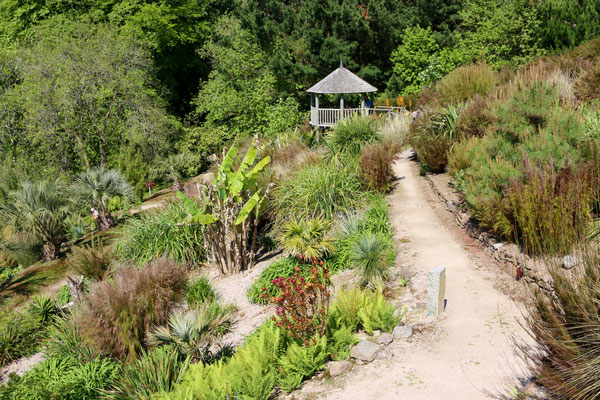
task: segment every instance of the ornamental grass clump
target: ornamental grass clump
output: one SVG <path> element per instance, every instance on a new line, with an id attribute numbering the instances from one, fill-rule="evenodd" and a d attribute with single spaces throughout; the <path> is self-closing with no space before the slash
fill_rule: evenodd
<path id="1" fill-rule="evenodd" d="M 516 343 L 534 370 L 538 383 L 549 390 L 551 396 L 562 399 L 585 400 L 597 399 L 600 395 L 600 369 L 598 362 L 600 355 L 600 323 L 598 307 L 600 300 L 600 279 L 598 247 L 585 249 L 578 257 L 580 264 L 568 272 L 555 263 L 549 263 L 548 268 L 553 284 L 553 292 L 532 288 L 533 303 L 527 307 L 524 325 L 533 340 L 534 345 Z"/>
<path id="2" fill-rule="evenodd" d="M 295 267 L 295 272 L 291 277 L 274 279 L 273 283 L 279 289 L 280 294 L 272 298 L 272 302 L 275 306 L 275 316 L 272 317 L 278 327 L 282 328 L 293 339 L 297 340 L 305 345 L 315 344 L 316 338 L 324 335 L 326 325 L 331 283 L 328 268 L 320 261 L 313 264 L 310 269 L 310 276 L 306 278 L 300 275 L 300 267 Z"/>
<path id="3" fill-rule="evenodd" d="M 400 151 L 400 147 L 396 146 L 392 140 L 386 140 L 380 143 L 370 144 L 365 145 L 360 156 L 360 163 L 361 175 L 364 183 L 372 190 L 382 193 L 386 193 L 390 190 L 394 176 L 392 164 L 396 157 L 397 152 Z"/>
<path id="4" fill-rule="evenodd" d="M 378 142 L 381 138 L 378 132 L 379 128 L 379 124 L 377 120 L 366 116 L 355 114 L 348 118 L 344 118 L 335 125 L 332 136 L 330 138 L 331 147 L 338 153 L 345 153 L 351 155 L 358 155 L 361 151 L 363 146 L 368 143 Z"/>
<path id="5" fill-rule="evenodd" d="M 183 298 L 187 280 L 187 271 L 185 267 L 162 257 L 142 267 L 126 266 L 116 271 L 112 280 L 102 281 L 90 290 L 81 309 L 75 312 L 73 316 L 85 341 L 92 344 L 99 352 L 122 360 L 133 359 L 144 347 L 145 336 L 154 326 L 165 323 L 171 311 Z"/>

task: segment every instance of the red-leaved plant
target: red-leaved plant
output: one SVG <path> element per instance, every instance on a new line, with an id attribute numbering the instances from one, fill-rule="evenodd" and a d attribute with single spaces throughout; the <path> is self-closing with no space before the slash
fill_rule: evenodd
<path id="1" fill-rule="evenodd" d="M 281 293 L 271 299 L 272 303 L 276 305 L 275 316 L 272 317 L 277 326 L 285 330 L 291 338 L 301 341 L 305 345 L 312 345 L 317 337 L 323 336 L 327 319 L 327 313 L 330 295 L 330 286 L 331 282 L 328 268 L 315 260 L 310 268 L 310 274 L 307 278 L 300 275 L 300 267 L 295 267 L 295 273 L 290 277 L 283 277 L 277 278 L 272 281 Z"/>

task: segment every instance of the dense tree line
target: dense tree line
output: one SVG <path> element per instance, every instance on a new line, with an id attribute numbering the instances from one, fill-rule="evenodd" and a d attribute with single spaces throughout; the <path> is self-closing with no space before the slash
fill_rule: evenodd
<path id="1" fill-rule="evenodd" d="M 204 157 L 220 149 L 225 142 L 237 136 L 275 135 L 300 123 L 307 101 L 305 89 L 334 69 L 342 57 L 345 65 L 389 95 L 412 94 L 436 81 L 457 66 L 479 60 L 498 68 L 522 65 L 535 56 L 574 46 L 599 34 L 600 0 L 579 1 L 571 0 L 433 0 L 429 1 L 271 0 L 1 0 L 0 5 L 0 147 L 2 168 L 19 169 L 24 176 L 74 174 L 100 165 L 121 170 L 142 194 L 144 181 L 151 178 L 149 164 L 180 152 L 194 154 L 200 168 Z"/>

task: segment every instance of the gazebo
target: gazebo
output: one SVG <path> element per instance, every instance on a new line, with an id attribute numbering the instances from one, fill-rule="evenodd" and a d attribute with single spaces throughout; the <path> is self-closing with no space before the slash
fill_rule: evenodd
<path id="1" fill-rule="evenodd" d="M 340 60 L 340 66 L 326 77 L 306 91 L 311 94 L 311 125 L 317 127 L 331 127 L 338 121 L 347 117 L 354 113 L 365 112 L 366 108 L 364 98 L 362 99 L 360 108 L 344 108 L 344 94 L 364 94 L 378 91 L 375 87 L 363 80 L 343 66 L 342 60 Z M 340 108 L 319 108 L 319 94 L 340 94 Z"/>

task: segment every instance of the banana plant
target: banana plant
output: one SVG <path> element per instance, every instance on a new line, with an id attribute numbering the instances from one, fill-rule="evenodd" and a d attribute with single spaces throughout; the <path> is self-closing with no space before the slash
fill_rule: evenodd
<path id="1" fill-rule="evenodd" d="M 264 192 L 257 186 L 256 179 L 259 175 L 270 162 L 269 156 L 257 160 L 258 156 L 258 149 L 254 143 L 249 147 L 236 170 L 234 166 L 238 159 L 239 146 L 235 142 L 227 151 L 212 183 L 204 187 L 199 194 L 201 206 L 180 192 L 176 193 L 185 203 L 188 209 L 189 215 L 186 220 L 187 223 L 200 224 L 205 227 L 205 235 L 212 254 L 222 274 L 231 274 L 245 269 L 254 266 L 255 248 L 259 213 L 267 196 L 268 188 Z M 248 248 L 249 237 L 252 236 L 251 246 Z M 249 227 L 253 221 L 253 230 Z"/>

